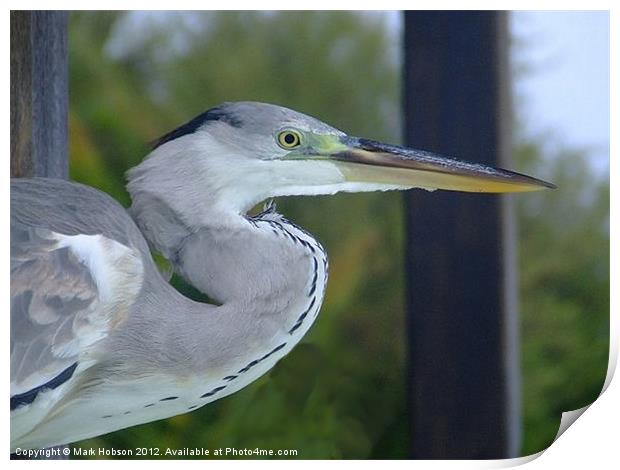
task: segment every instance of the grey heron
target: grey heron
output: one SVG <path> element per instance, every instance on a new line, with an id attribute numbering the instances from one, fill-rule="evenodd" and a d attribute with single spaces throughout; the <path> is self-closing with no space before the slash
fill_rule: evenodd
<path id="1" fill-rule="evenodd" d="M 418 188 L 500 193 L 539 190 L 553 185 L 521 174 L 348 135 L 316 119 L 280 106 L 250 102 L 225 103 L 204 113 L 162 137 L 142 163 L 128 172 L 128 189 L 133 200 L 129 212 L 105 193 L 76 183 L 44 178 L 20 179 L 11 181 L 11 448 L 37 448 L 64 444 L 187 412 L 242 389 L 270 369 L 297 344 L 316 319 L 322 303 L 328 272 L 327 255 L 317 239 L 270 208 L 255 217 L 246 214 L 255 205 L 272 197 Z M 164 255 L 180 275 L 219 304 L 213 305 L 186 299 L 163 278 L 151 256 L 151 249 Z"/>

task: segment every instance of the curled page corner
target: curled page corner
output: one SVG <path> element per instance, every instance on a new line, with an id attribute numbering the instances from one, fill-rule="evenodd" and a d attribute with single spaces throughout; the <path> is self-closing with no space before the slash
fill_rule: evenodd
<path id="1" fill-rule="evenodd" d="M 560 425 L 553 441 L 554 442 L 584 413 L 584 412 L 592 405 L 590 404 L 579 409 L 568 411 L 562 413 Z"/>
<path id="2" fill-rule="evenodd" d="M 592 404 L 589 404 L 579 409 L 568 411 L 562 413 L 560 425 L 551 445 L 536 453 L 520 457 L 504 460 L 505 465 L 498 465 L 503 468 L 519 466 L 531 462 L 544 454 L 553 444 Z"/>
<path id="3" fill-rule="evenodd" d="M 591 406 L 595 403 L 598 399 L 607 389 L 614 375 L 617 362 L 617 349 L 615 352 L 612 348 L 613 348 L 610 343 L 610 355 L 608 361 L 608 367 L 605 381 L 597 399 L 593 402 L 579 409 L 565 412 L 562 413 L 560 425 L 553 441 L 554 442 Z"/>

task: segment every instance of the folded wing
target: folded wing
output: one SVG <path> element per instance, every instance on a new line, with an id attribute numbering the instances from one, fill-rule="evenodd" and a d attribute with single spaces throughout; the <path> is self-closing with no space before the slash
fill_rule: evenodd
<path id="1" fill-rule="evenodd" d="M 142 263 L 138 252 L 120 243 L 100 235 L 65 235 L 43 228 L 30 226 L 14 221 L 11 227 L 11 411 L 22 417 L 22 423 L 12 422 L 17 428 L 30 428 L 46 415 L 62 397 L 60 391 L 77 378 L 83 371 L 97 362 L 105 338 L 126 319 L 142 285 Z M 29 414 L 28 409 L 33 402 L 37 405 Z"/>

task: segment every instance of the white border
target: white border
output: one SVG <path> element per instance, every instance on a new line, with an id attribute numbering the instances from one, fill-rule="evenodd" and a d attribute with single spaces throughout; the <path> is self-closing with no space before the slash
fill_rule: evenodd
<path id="1" fill-rule="evenodd" d="M 611 381 L 617 363 L 619 322 L 618 317 L 618 303 L 612 287 L 611 310 L 611 331 L 610 368 L 606 382 L 607 389 L 595 403 L 547 450 L 538 455 L 509 460 L 471 461 L 405 461 L 388 463 L 397 467 L 414 465 L 418 468 L 499 468 L 526 464 L 531 468 L 547 468 L 551 465 L 555 467 L 574 468 L 602 465 L 606 468 L 618 461 L 617 441 L 614 431 L 620 403 L 620 387 L 616 381 Z M 342 1 L 338 2 L 321 0 L 288 2 L 278 1 L 255 2 L 228 0 L 225 5 L 229 9 L 340 9 L 466 9 L 555 9 L 610 10 L 611 58 L 611 84 L 620 83 L 617 67 L 618 47 L 619 10 L 612 1 L 601 0 L 552 2 L 548 1 L 483 1 L 477 0 L 466 2 L 437 0 L 432 2 L 382 2 L 378 8 L 376 3 L 364 1 Z M 164 9 L 172 5 L 177 9 L 200 9 L 211 6 L 210 2 L 180 0 L 171 5 L 149 1 L 125 1 L 109 0 L 105 2 L 88 2 L 89 8 L 112 9 Z M 59 2 L 39 1 L 8 1 L 8 7 L 16 9 L 84 9 L 84 2 L 72 1 Z M 617 87 L 611 87 L 611 155 L 618 159 L 618 112 L 619 108 Z M 4 121 L 5 148 L 8 154 L 10 141 L 9 112 L 10 92 L 8 70 L 5 68 L 3 92 L 5 107 Z M 2 298 L 9 300 L 8 246 L 8 232 L 3 230 L 3 245 Z M 613 157 L 610 163 L 612 185 L 611 196 L 611 233 L 616 233 L 618 216 L 616 200 L 618 191 L 613 186 L 617 172 Z M 376 462 L 334 462 L 296 461 L 294 466 L 307 467 L 340 465 L 375 466 Z M 1 179 L 3 196 L 0 205 L 4 221 L 8 221 L 8 175 Z M 8 10 L 3 23 L 6 27 L 2 52 L 2 64 L 9 64 L 9 17 Z M 617 286 L 618 251 L 612 235 L 611 258 L 612 286 Z M 250 465 L 256 469 L 290 466 L 292 461 L 251 461 Z M 8 459 L 8 409 L 3 410 L 5 426 L 1 438 L 5 455 Z M 226 467 L 235 466 L 246 462 L 209 461 L 208 466 Z M 105 461 L 74 462 L 68 461 L 62 465 L 108 465 Z M 131 465 L 168 466 L 170 461 L 146 462 L 138 461 Z M 183 464 L 204 468 L 204 461 L 194 461 Z M 4 331 L 8 333 L 8 315 L 4 315 Z M 10 465 L 31 465 L 18 461 L 10 461 Z M 5 396 L 8 396 L 8 381 L 4 380 Z M 3 168 L 8 173 L 8 158 Z M 5 362 L 5 378 L 9 368 Z M 8 300 L 4 303 L 8 312 Z"/>

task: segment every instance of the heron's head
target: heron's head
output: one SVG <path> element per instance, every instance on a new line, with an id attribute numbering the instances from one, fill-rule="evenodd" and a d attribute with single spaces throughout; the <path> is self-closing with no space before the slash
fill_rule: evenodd
<path id="1" fill-rule="evenodd" d="M 265 198 L 289 195 L 308 195 L 331 194 L 341 191 L 354 192 L 417 188 L 499 193 L 506 192 L 535 191 L 553 185 L 530 177 L 509 171 L 461 161 L 427 152 L 350 136 L 314 118 L 280 106 L 253 102 L 234 102 L 221 105 L 204 113 L 159 139 L 149 157 L 129 173 L 130 180 L 129 189 L 133 196 L 140 191 L 154 192 L 171 201 L 171 207 L 193 205 L 192 213 L 198 214 L 197 204 L 207 204 L 224 212 L 242 213 Z"/>

